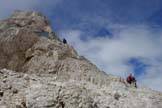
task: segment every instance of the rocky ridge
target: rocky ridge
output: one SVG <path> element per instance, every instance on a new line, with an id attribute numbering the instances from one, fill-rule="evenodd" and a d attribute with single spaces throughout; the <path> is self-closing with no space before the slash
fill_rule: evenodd
<path id="1" fill-rule="evenodd" d="M 98 69 L 97 67 L 85 58 L 77 54 L 73 47 L 67 44 L 63 44 L 52 30 L 50 26 L 49 22 L 46 17 L 39 13 L 35 12 L 16 11 L 11 17 L 5 20 L 0 21 L 0 70 L 0 108 L 162 108 L 162 94 L 158 92 L 145 88 L 135 88 L 123 82 L 123 79 L 110 75 L 106 74 Z"/>

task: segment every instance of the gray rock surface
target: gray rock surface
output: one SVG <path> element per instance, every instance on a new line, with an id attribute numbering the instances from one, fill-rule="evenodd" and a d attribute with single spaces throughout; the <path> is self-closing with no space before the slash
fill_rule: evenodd
<path id="1" fill-rule="evenodd" d="M 120 78 L 110 75 L 106 74 L 98 69 L 97 67 L 85 58 L 80 56 L 76 52 L 73 47 L 62 43 L 52 30 L 46 17 L 36 12 L 32 12 L 16 11 L 11 17 L 7 19 L 0 22 L 0 70 L 0 108 L 162 108 L 162 93 L 145 88 L 135 88 L 128 84 Z"/>

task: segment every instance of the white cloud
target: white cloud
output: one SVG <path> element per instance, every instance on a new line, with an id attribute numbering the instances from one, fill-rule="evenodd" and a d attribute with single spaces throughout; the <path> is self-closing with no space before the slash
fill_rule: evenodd
<path id="1" fill-rule="evenodd" d="M 137 26 L 131 27 L 128 26 L 123 29 L 119 32 L 114 33 L 115 37 L 118 37 L 113 39 L 102 37 L 96 38 L 92 38 L 85 41 L 81 40 L 81 35 L 82 37 L 83 32 L 78 30 L 67 30 L 61 31 L 60 35 L 63 37 L 67 38 L 67 39 L 71 45 L 72 44 L 77 50 L 81 55 L 83 55 L 89 59 L 94 63 L 101 69 L 108 73 L 125 77 L 128 73 L 133 71 L 132 67 L 126 63 L 130 58 L 143 58 L 140 60 L 145 63 L 150 65 L 150 67 L 146 70 L 146 74 L 144 74 L 138 78 L 139 80 L 138 82 L 142 84 L 143 85 L 151 87 L 152 89 L 161 90 L 162 92 L 162 86 L 161 88 L 159 84 L 162 82 L 161 76 L 162 78 L 162 71 L 161 73 L 162 67 L 162 63 L 161 61 L 157 61 L 161 56 L 162 58 L 162 49 L 161 51 L 162 43 L 162 35 L 159 31 L 159 33 L 154 33 L 151 29 L 151 28 L 144 26 Z"/>

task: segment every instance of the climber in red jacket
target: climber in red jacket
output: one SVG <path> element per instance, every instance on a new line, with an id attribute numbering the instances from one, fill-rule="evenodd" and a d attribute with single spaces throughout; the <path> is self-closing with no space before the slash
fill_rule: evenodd
<path id="1" fill-rule="evenodd" d="M 137 89 L 136 81 L 135 77 L 131 74 L 127 77 L 127 80 L 126 78 L 127 83 L 131 84 L 135 84 L 134 85 Z"/>

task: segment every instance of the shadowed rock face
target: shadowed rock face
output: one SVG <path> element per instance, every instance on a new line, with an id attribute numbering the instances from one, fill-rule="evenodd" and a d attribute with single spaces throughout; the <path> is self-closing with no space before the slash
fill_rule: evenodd
<path id="1" fill-rule="evenodd" d="M 26 55 L 32 48 L 34 45 L 38 45 L 39 48 L 39 44 L 36 43 L 40 43 L 43 39 L 43 37 L 47 37 L 52 38 L 50 37 L 57 38 L 52 31 L 46 18 L 38 13 L 34 12 L 27 12 L 17 11 L 11 16 L 12 17 L 8 19 L 0 22 L 0 51 L 1 49 L 0 58 L 0 67 L 2 68 L 6 68 L 11 69 L 17 71 L 25 71 L 21 68 L 29 61 L 30 58 L 29 55 Z M 44 44 L 48 44 L 48 39 L 44 39 Z M 43 50 L 47 50 L 49 49 L 45 49 Z M 56 40 L 60 41 L 57 39 L 56 39 Z"/>
<path id="2" fill-rule="evenodd" d="M 94 65 L 89 61 L 83 57 L 80 57 L 77 53 L 73 48 L 67 44 L 63 44 L 58 38 L 52 30 L 46 17 L 42 16 L 41 14 L 36 12 L 32 12 L 16 11 L 11 17 L 7 19 L 0 22 L 0 70 L 0 108 L 162 108 L 162 94 L 158 92 L 145 88 L 136 88 L 132 87 L 123 81 L 119 78 L 111 75 L 108 75 L 101 71 Z"/>

